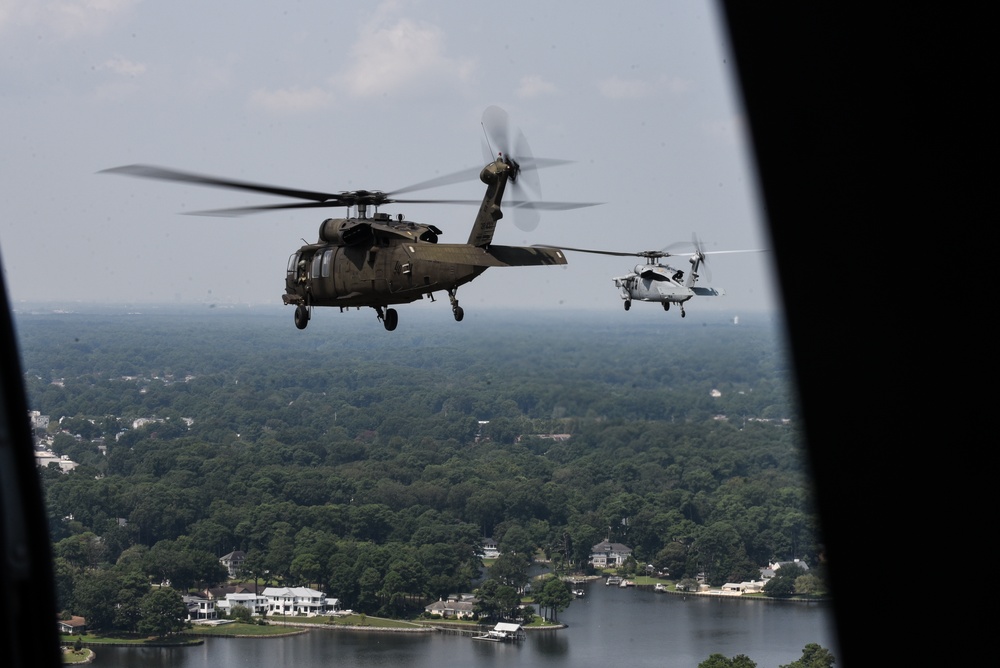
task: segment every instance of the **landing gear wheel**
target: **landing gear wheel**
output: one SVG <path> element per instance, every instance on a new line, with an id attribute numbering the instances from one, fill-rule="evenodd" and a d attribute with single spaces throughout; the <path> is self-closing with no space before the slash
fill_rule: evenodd
<path id="1" fill-rule="evenodd" d="M 295 325 L 298 329 L 302 330 L 306 328 L 310 318 L 308 308 L 303 305 L 298 305 L 295 310 L 294 315 L 294 319 Z"/>
<path id="2" fill-rule="evenodd" d="M 663 302 L 662 306 L 663 306 L 664 311 L 669 311 L 670 307 L 670 302 Z"/>
<path id="3" fill-rule="evenodd" d="M 683 318 L 686 317 L 686 312 L 685 312 L 682 307 L 681 313 L 681 317 Z"/>
<path id="4" fill-rule="evenodd" d="M 457 288 L 455 289 L 448 290 L 449 299 L 452 307 L 454 317 L 457 323 L 458 322 L 462 321 L 464 317 L 464 310 L 460 306 L 456 296 Z"/>
<path id="5" fill-rule="evenodd" d="M 398 322 L 398 312 L 394 309 L 390 308 L 385 311 L 383 322 L 384 326 L 387 331 L 392 331 L 396 329 Z"/>
<path id="6" fill-rule="evenodd" d="M 629 311 L 631 306 L 631 300 L 626 300 L 624 303 L 624 307 L 625 311 Z"/>

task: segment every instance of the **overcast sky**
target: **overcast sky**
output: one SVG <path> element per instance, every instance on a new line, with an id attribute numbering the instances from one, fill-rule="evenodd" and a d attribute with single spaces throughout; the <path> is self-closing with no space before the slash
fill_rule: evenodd
<path id="1" fill-rule="evenodd" d="M 543 214 L 539 227 L 528 234 L 502 219 L 496 243 L 566 245 L 624 251 L 656 249 L 699 235 L 710 250 L 768 247 L 730 58 L 715 5 L 704 1 L 552 2 L 510 0 L 496 4 L 410 0 L 363 3 L 312 0 L 271 2 L 99 0 L 0 0 L 0 247 L 11 301 L 167 302 L 280 304 L 287 258 L 303 241 L 315 241 L 320 220 L 345 210 L 274 212 L 239 218 L 185 216 L 186 211 L 276 202 L 267 196 L 98 174 L 103 169 L 136 162 L 310 190 L 395 189 L 482 163 L 480 119 L 486 106 L 499 105 L 525 134 L 536 157 L 565 158 L 576 162 L 540 172 L 544 200 L 606 202 L 600 207 Z M 492 308 L 622 310 L 612 279 L 642 260 L 572 254 L 569 266 L 493 269 L 458 291 L 465 312 Z M 738 313 L 776 307 L 768 253 L 712 257 L 712 285 L 726 289 L 727 297 L 695 300 L 687 308 Z M 441 242 L 465 242 L 477 209 L 471 206 L 397 204 L 381 209 L 444 229 Z M 485 186 L 475 180 L 412 195 L 479 200 Z M 449 313 L 446 299 L 400 307 Z"/>

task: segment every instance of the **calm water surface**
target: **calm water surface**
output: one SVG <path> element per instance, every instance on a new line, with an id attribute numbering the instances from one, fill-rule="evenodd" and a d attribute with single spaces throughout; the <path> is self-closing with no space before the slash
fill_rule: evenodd
<path id="1" fill-rule="evenodd" d="M 559 617 L 569 627 L 558 631 L 529 631 L 527 640 L 519 644 L 490 643 L 450 634 L 398 635 L 319 630 L 293 637 L 276 639 L 207 639 L 203 646 L 165 649 L 99 648 L 95 666 L 150 668 L 268 668 L 285 666 L 297 668 L 372 668 L 377 667 L 434 668 L 449 665 L 477 668 L 500 666 L 572 666 L 576 668 L 603 668 L 624 663 L 632 667 L 692 667 L 717 652 L 729 657 L 745 653 L 761 668 L 774 668 L 798 659 L 805 644 L 816 642 L 837 654 L 831 608 L 825 605 L 732 600 L 659 594 L 650 591 L 607 587 L 600 581 L 586 586 L 587 596 L 574 601 Z"/>

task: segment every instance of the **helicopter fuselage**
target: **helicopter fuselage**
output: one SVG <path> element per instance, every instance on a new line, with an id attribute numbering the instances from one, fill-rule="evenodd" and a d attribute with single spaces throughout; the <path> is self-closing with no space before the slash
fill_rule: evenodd
<path id="1" fill-rule="evenodd" d="M 290 257 L 286 274 L 286 292 L 283 296 L 284 303 L 323 306 L 360 307 L 411 303 L 437 291 L 454 289 L 471 281 L 485 271 L 487 267 L 446 261 L 445 257 L 459 258 L 470 250 L 466 245 L 441 245 L 432 251 L 425 251 L 420 241 L 408 242 L 404 241 L 366 247 L 325 245 L 305 245 Z"/>
<path id="2" fill-rule="evenodd" d="M 686 286 L 682 283 L 683 273 L 668 266 L 657 264 L 640 264 L 635 267 L 632 273 L 625 276 L 613 278 L 613 282 L 620 290 L 621 299 L 628 301 L 633 300 L 652 302 L 660 302 L 683 303 L 692 298 L 695 294 L 691 287 Z"/>
<path id="3" fill-rule="evenodd" d="M 693 285 L 698 274 L 691 276 L 685 281 L 683 272 L 668 266 L 657 263 L 637 264 L 631 274 L 611 279 L 620 291 L 620 297 L 624 301 L 625 309 L 629 310 L 633 300 L 662 303 L 664 310 L 669 310 L 671 304 L 679 304 L 682 317 L 686 316 L 683 304 L 695 296 L 721 296 L 725 292 L 713 288 Z"/>
<path id="4" fill-rule="evenodd" d="M 325 220 L 320 226 L 318 242 L 301 247 L 290 256 L 286 269 L 283 303 L 297 306 L 296 325 L 304 329 L 313 307 L 373 307 L 389 329 L 394 329 L 397 315 L 385 307 L 417 301 L 438 291 L 447 291 L 456 320 L 463 318 L 455 295 L 457 288 L 473 280 L 491 267 L 537 266 L 567 264 L 565 256 L 560 249 L 503 246 L 491 244 L 496 223 L 502 216 L 500 204 L 512 165 L 499 159 L 482 170 L 480 177 L 487 189 L 468 242 L 464 244 L 438 244 L 438 235 L 443 233 L 433 225 L 405 221 L 401 214 L 395 220 L 381 212 L 368 219 L 362 209 L 358 217 Z"/>
<path id="5" fill-rule="evenodd" d="M 696 285 L 699 278 L 699 270 L 704 266 L 706 254 L 757 252 L 761 251 L 740 250 L 704 251 L 696 236 L 692 242 L 696 250 L 689 258 L 691 267 L 687 272 L 659 263 L 658 259 L 676 255 L 666 250 L 649 250 L 637 252 L 626 252 L 561 246 L 565 250 L 585 253 L 615 256 L 633 256 L 646 258 L 646 263 L 635 265 L 631 273 L 612 278 L 627 311 L 631 309 L 632 300 L 660 303 L 665 311 L 673 304 L 678 304 L 682 318 L 685 314 L 684 303 L 696 296 L 721 296 L 725 294 L 725 290 Z M 560 248 L 555 246 L 544 245 L 540 248 Z"/>

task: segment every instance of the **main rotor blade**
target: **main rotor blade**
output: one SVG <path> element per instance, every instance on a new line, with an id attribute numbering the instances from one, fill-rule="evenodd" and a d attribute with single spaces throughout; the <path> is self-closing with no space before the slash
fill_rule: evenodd
<path id="1" fill-rule="evenodd" d="M 641 256 L 637 253 L 611 251 L 576 248 L 564 246 L 559 246 L 539 244 L 533 245 L 542 248 L 547 248 L 587 253 L 624 257 L 630 257 Z"/>
<path id="2" fill-rule="evenodd" d="M 664 250 L 660 250 L 633 252 L 624 252 L 590 249 L 576 248 L 565 246 L 558 246 L 537 244 L 538 247 L 559 249 L 578 252 L 607 255 L 611 256 L 657 258 L 674 257 L 689 255 L 694 255 L 697 253 L 683 253 L 685 252 L 674 253 Z M 759 252 L 766 252 L 767 249 L 744 249 L 740 250 L 702 251 L 703 255 L 718 254 L 742 253 Z"/>
<path id="3" fill-rule="evenodd" d="M 337 198 L 338 194 L 296 189 L 222 178 L 149 165 L 135 164 L 103 170 L 99 173 L 111 173 L 143 178 L 188 183 L 205 186 L 241 190 L 323 202 Z"/>
<path id="4" fill-rule="evenodd" d="M 200 215 L 226 217 L 234 217 L 277 210 L 319 208 L 330 208 L 355 206 L 357 202 L 338 199 L 337 201 L 290 203 L 280 203 L 264 205 L 256 205 L 196 211 L 187 213 L 186 215 Z M 394 199 L 390 198 L 384 200 L 379 204 L 367 204 L 371 206 L 379 206 L 392 203 L 415 203 L 476 205 L 481 204 L 479 200 L 425 199 Z"/>
<path id="5" fill-rule="evenodd" d="M 569 210 L 600 205 L 604 203 L 598 202 L 579 203 L 569 202 L 544 202 L 528 200 L 514 200 L 506 202 L 507 205 L 516 208 L 544 210 L 550 210 L 554 211 L 561 210 Z"/>
<path id="6" fill-rule="evenodd" d="M 462 169 L 458 171 L 429 179 L 421 182 L 393 190 L 386 193 L 387 197 L 423 190 L 470 181 L 477 180 L 482 169 L 481 165 Z M 569 160 L 549 158 L 536 158 L 530 157 L 519 163 L 522 170 L 535 170 L 543 168 L 568 164 L 574 162 Z M 495 157 L 487 159 L 492 161 Z M 402 202 L 404 200 L 394 200 Z"/>
<path id="7" fill-rule="evenodd" d="M 702 251 L 703 255 L 723 254 L 742 253 L 765 252 L 768 250 L 766 249 L 741 249 L 737 250 L 729 250 L 707 251 Z"/>
<path id="8" fill-rule="evenodd" d="M 477 179 L 482 167 L 471 167 L 450 174 L 444 175 L 415 184 L 391 191 L 387 194 L 389 196 L 453 184 Z"/>
<path id="9" fill-rule="evenodd" d="M 285 203 L 225 208 L 185 212 L 185 215 L 216 216 L 221 217 L 237 217 L 250 214 L 276 210 L 315 208 L 330 208 L 340 206 L 348 206 L 340 202 L 298 202 L 296 203 Z"/>

